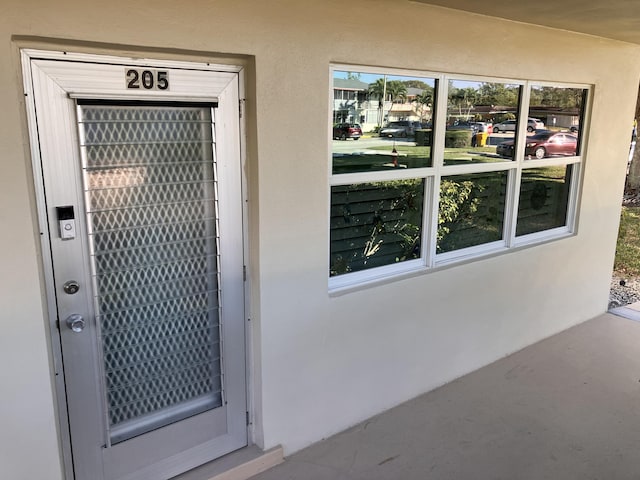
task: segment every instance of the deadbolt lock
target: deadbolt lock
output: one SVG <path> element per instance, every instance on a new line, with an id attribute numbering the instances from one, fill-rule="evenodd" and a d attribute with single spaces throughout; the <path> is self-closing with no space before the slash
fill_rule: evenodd
<path id="1" fill-rule="evenodd" d="M 63 288 L 64 292 L 70 295 L 72 295 L 78 292 L 80 287 L 79 286 L 78 282 L 74 280 L 70 280 L 72 281 L 67 281 L 63 286 Z"/>

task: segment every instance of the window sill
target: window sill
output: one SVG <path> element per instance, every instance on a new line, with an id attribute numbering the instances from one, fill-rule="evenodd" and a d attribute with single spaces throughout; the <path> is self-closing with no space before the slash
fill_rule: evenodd
<path id="1" fill-rule="evenodd" d="M 563 227 L 519 237 L 515 246 L 508 247 L 502 242 L 480 246 L 436 256 L 436 264 L 432 267 L 425 266 L 422 260 L 414 260 L 368 270 L 346 274 L 330 278 L 328 291 L 329 297 L 337 297 L 351 293 L 393 283 L 415 277 L 438 272 L 467 264 L 542 245 L 575 236 L 567 227 Z"/>

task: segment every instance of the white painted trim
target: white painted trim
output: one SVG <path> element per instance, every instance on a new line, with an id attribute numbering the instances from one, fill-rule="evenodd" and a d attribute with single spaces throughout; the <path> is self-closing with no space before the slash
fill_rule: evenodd
<path id="1" fill-rule="evenodd" d="M 49 242 L 49 227 L 46 212 L 46 200 L 42 186 L 44 181 L 42 174 L 40 144 L 38 138 L 38 134 L 32 77 L 31 56 L 23 49 L 21 55 L 23 79 L 31 153 L 31 160 L 34 183 L 40 240 L 40 252 L 42 256 L 42 262 L 47 310 L 45 313 L 52 347 L 52 359 L 54 374 L 54 385 L 57 408 L 56 410 L 58 422 L 56 426 L 59 435 L 63 470 L 63 474 L 66 480 L 73 480 L 73 466 L 65 384 L 61 345 L 57 324 L 57 309 L 55 299 L 53 276 L 52 257 Z"/>
<path id="2" fill-rule="evenodd" d="M 50 78 L 71 98 L 91 98 L 120 99 L 182 101 L 217 101 L 219 96 L 224 92 L 229 83 L 235 81 L 237 73 L 233 72 L 219 72 L 213 82 L 210 77 L 213 71 L 207 70 L 167 69 L 171 74 L 169 78 L 169 88 L 164 91 L 127 88 L 125 73 L 131 66 L 126 64 L 87 63 L 75 62 L 73 71 L 68 70 L 70 63 L 47 59 L 32 59 L 32 64 L 37 66 L 46 71 Z M 164 68 L 164 65 L 154 65 L 155 68 Z"/>
<path id="3" fill-rule="evenodd" d="M 45 59 L 71 61 L 87 63 L 102 64 L 130 65 L 137 66 L 161 66 L 164 68 L 237 73 L 241 71 L 244 67 L 237 65 L 198 62 L 180 61 L 152 58 L 146 58 L 130 57 L 125 55 L 119 56 L 71 52 L 54 50 L 22 49 L 22 55 L 27 58 L 32 59 Z"/>
<path id="4" fill-rule="evenodd" d="M 329 289 L 330 293 L 334 293 L 360 285 L 374 285 L 391 278 L 408 273 L 424 272 L 426 269 L 421 259 L 414 259 L 370 269 L 345 274 L 332 277 L 329 280 Z"/>
<path id="5" fill-rule="evenodd" d="M 187 62 L 141 61 L 117 57 L 30 50 L 22 50 L 23 74 L 32 157 L 35 191 L 41 237 L 49 327 L 51 333 L 54 370 L 56 374 L 55 387 L 58 406 L 59 427 L 65 479 L 72 480 L 74 470 L 72 462 L 67 400 L 62 365 L 62 347 L 56 326 L 57 310 L 49 235 L 48 224 L 47 204 L 42 186 L 44 181 L 42 170 L 40 140 L 34 100 L 33 70 L 47 69 L 48 79 L 58 92 L 67 92 L 69 98 L 132 99 L 178 101 L 219 101 L 226 104 L 223 117 L 217 119 L 220 128 L 227 130 L 233 138 L 238 138 L 238 144 L 224 146 L 231 158 L 239 158 L 238 164 L 233 166 L 234 171 L 226 170 L 225 176 L 229 176 L 246 192 L 245 161 L 245 142 L 244 117 L 238 122 L 238 106 L 233 98 L 244 98 L 244 80 L 242 68 L 227 65 L 220 69 L 216 66 Z M 121 92 L 124 88 L 124 68 L 134 64 L 178 70 L 182 86 L 160 95 L 155 92 Z M 249 282 L 242 282 L 243 301 L 242 324 L 233 327 L 235 331 L 241 327 L 246 350 L 242 365 L 242 385 L 233 388 L 244 392 L 242 405 L 233 406 L 241 409 L 241 422 L 234 416 L 229 424 L 232 431 L 243 430 L 249 437 L 245 419 L 249 391 L 247 358 L 251 350 L 246 319 L 248 296 L 244 293 Z M 246 197 L 242 196 L 241 203 L 239 198 L 233 201 L 240 204 L 235 211 L 226 215 L 227 220 L 220 218 L 220 222 L 241 222 L 243 234 L 242 250 L 237 269 L 226 269 L 231 276 L 243 275 L 240 269 L 244 265 L 247 251 L 247 234 Z M 194 458 L 207 457 L 215 446 L 210 442 L 187 457 L 181 453 L 163 461 L 174 473 L 177 465 L 193 466 Z M 68 66 L 70 61 L 75 62 L 74 71 L 85 70 L 95 77 L 96 73 L 107 73 L 87 88 L 85 79 L 79 80 L 64 70 L 62 60 Z M 142 472 L 143 478 L 150 471 L 157 471 L 157 464 Z M 229 198 L 230 192 L 220 194 Z M 223 81 L 211 82 L 212 78 Z M 78 218 L 80 230 L 82 221 Z M 139 471 L 130 478 L 137 477 Z"/>
<path id="6" fill-rule="evenodd" d="M 356 173 L 341 174 L 335 175 L 330 178 L 330 186 L 348 185 L 363 183 L 379 182 L 419 178 L 428 177 L 434 175 L 435 170 L 429 166 L 428 168 L 396 169 L 391 169 L 388 171 L 379 171 Z"/>

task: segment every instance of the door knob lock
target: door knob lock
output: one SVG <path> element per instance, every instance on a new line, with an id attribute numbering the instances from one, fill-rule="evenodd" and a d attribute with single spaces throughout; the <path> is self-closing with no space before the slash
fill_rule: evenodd
<path id="1" fill-rule="evenodd" d="M 77 333 L 81 332 L 85 327 L 85 320 L 81 315 L 77 314 L 71 314 L 66 320 L 67 326 L 73 331 Z"/>

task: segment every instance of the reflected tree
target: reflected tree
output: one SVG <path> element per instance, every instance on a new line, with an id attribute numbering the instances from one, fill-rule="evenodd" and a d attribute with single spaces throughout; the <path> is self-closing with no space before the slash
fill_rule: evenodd
<path id="1" fill-rule="evenodd" d="M 531 88 L 531 94 L 530 105 L 535 106 L 543 106 L 574 109 L 582 107 L 584 93 L 584 89 L 568 88 L 546 87 L 540 87 L 536 88 Z"/>
<path id="2" fill-rule="evenodd" d="M 474 88 L 470 87 L 464 88 L 458 88 L 452 87 L 449 93 L 449 97 L 450 109 L 456 111 L 458 116 L 469 118 L 471 115 L 471 111 L 477 103 L 478 97 L 478 91 Z"/>
<path id="3" fill-rule="evenodd" d="M 519 87 L 515 85 L 511 85 L 499 83 L 490 83 L 486 82 L 481 84 L 478 92 L 477 103 L 479 105 L 517 106 L 519 97 Z"/>
<path id="4" fill-rule="evenodd" d="M 385 81 L 385 78 L 379 78 L 373 83 L 369 85 L 368 93 L 371 98 L 375 98 L 379 100 L 383 100 L 383 98 L 388 101 L 395 102 L 399 100 L 405 101 L 407 95 L 407 87 L 403 82 L 396 80 Z"/>
<path id="5" fill-rule="evenodd" d="M 417 95 L 415 101 L 417 104 L 417 109 L 420 116 L 420 120 L 424 121 L 426 117 L 432 110 L 432 106 L 434 102 L 434 91 L 432 87 L 427 87 L 421 94 Z M 429 114 L 429 119 L 431 116 Z"/>

